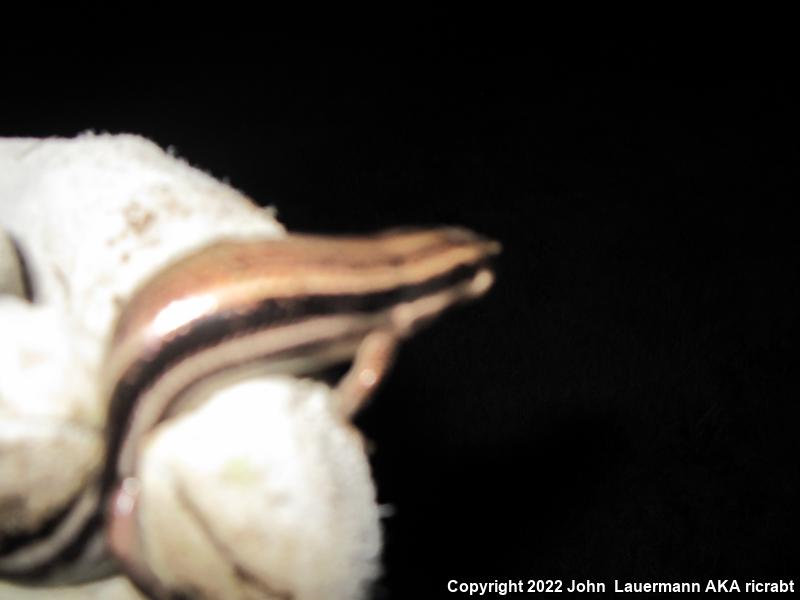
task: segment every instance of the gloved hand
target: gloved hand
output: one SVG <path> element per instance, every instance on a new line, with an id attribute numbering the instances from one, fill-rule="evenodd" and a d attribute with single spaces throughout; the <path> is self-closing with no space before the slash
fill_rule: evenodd
<path id="1" fill-rule="evenodd" d="M 123 579 L 112 577 L 117 564 L 104 562 L 104 535 L 92 536 L 94 546 L 83 544 L 80 557 L 71 552 L 87 534 L 87 513 L 108 510 L 107 506 L 94 507 L 87 493 L 105 461 L 108 399 L 103 385 L 108 338 L 123 305 L 137 286 L 176 257 L 221 237 L 282 236 L 284 231 L 267 210 L 259 209 L 239 193 L 169 155 L 141 137 L 84 135 L 73 140 L 0 139 L 0 578 L 28 577 L 13 584 L 0 582 L 0 598 L 138 598 L 140 594 Z M 139 558 L 164 588 L 216 598 L 357 598 L 375 576 L 380 543 L 378 508 L 361 439 L 334 410 L 329 387 L 293 378 L 261 376 L 223 387 L 196 409 L 163 422 L 148 436 L 140 452 L 137 476 L 141 486 L 135 525 L 142 547 Z M 108 580 L 49 588 L 29 587 L 49 582 L 78 582 L 96 577 L 110 564 Z"/>

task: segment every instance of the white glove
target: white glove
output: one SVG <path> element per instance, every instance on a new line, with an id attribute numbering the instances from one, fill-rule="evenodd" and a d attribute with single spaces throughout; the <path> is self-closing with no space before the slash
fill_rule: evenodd
<path id="1" fill-rule="evenodd" d="M 65 579 L 80 579 L 87 565 L 49 564 L 73 533 L 63 522 L 33 547 L 28 542 L 78 498 L 104 461 L 104 435 L 107 401 L 99 387 L 106 343 L 123 302 L 138 285 L 177 256 L 223 237 L 283 236 L 283 229 L 268 211 L 258 208 L 240 193 L 167 154 L 147 140 L 134 136 L 82 136 L 73 140 L 0 139 L 0 549 L 0 570 L 11 575 L 39 562 Z M 329 387 L 296 379 L 259 377 L 222 388 L 198 409 L 163 423 L 148 438 L 138 462 L 141 487 L 139 523 L 148 567 L 165 587 L 217 598 L 359 599 L 376 575 L 380 543 L 379 513 L 360 437 L 334 411 Z M 120 577 L 105 582 L 45 589 L 0 582 L 0 598 L 138 598 L 138 592 Z M 28 284 L 21 282 L 17 256 L 23 257 Z M 32 301 L 23 297 L 26 287 L 32 292 Z"/>

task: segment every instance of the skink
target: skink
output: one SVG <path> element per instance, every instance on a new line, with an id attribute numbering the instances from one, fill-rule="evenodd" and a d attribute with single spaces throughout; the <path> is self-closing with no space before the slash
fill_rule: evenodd
<path id="1" fill-rule="evenodd" d="M 96 484 L 77 504 L 80 514 L 68 513 L 70 537 L 87 539 L 92 505 L 109 506 L 106 518 L 111 549 L 128 568 L 141 577 L 130 518 L 135 502 L 136 462 L 143 436 L 180 408 L 182 403 L 224 375 L 245 376 L 252 372 L 310 376 L 338 363 L 353 363 L 336 388 L 341 417 L 348 418 L 369 398 L 384 377 L 399 342 L 452 305 L 483 295 L 494 281 L 487 261 L 500 251 L 499 244 L 457 227 L 390 231 L 367 237 L 338 237 L 291 235 L 281 239 L 220 242 L 190 255 L 161 271 L 134 294 L 121 313 L 108 350 L 105 371 L 109 399 L 107 463 Z M 60 540 L 41 555 L 51 561 L 75 544 L 74 539 Z"/>

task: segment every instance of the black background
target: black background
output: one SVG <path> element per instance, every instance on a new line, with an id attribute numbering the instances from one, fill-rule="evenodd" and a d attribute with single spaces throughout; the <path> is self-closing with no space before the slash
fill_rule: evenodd
<path id="1" fill-rule="evenodd" d="M 410 23 L 400 35 L 286 37 L 248 32 L 206 33 L 183 40 L 173 30 L 125 32 L 107 24 L 98 30 L 6 39 L 0 135 L 72 136 L 85 130 L 141 133 L 265 204 L 274 204 L 288 229 L 323 232 L 364 232 L 399 225 L 462 224 L 503 242 L 496 286 L 485 300 L 455 311 L 405 345 L 392 375 L 358 422 L 376 445 L 372 463 L 380 500 L 395 509 L 385 523 L 384 573 L 374 598 L 445 597 L 446 582 L 542 578 L 648 581 L 797 578 L 798 424 L 796 373 L 798 294 L 797 178 L 800 152 L 791 47 L 737 35 L 726 41 L 624 41 L 562 37 L 501 27 L 466 31 Z"/>

